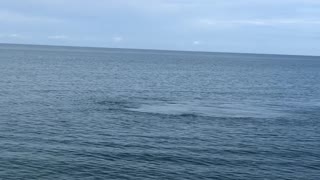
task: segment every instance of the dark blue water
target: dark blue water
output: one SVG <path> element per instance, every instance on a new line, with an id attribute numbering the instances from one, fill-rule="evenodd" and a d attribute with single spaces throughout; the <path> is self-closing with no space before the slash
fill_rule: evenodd
<path id="1" fill-rule="evenodd" d="M 232 54 L 106 49 L 34 46 L 0 45 L 0 179 L 182 179 L 320 179 L 320 57 Z"/>

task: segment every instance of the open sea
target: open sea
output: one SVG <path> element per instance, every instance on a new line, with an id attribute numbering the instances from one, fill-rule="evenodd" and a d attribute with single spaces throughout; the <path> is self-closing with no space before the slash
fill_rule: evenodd
<path id="1" fill-rule="evenodd" d="M 243 180 L 251 179 L 264 180 L 284 179 L 313 180 L 320 180 L 320 57 L 191 52 L 93 48 L 60 47 L 1 44 L 0 49 L 0 179 L 8 180 L 13 179 L 84 179 L 88 180 L 109 179 L 192 180 L 208 179 L 226 180 L 230 179 Z"/>

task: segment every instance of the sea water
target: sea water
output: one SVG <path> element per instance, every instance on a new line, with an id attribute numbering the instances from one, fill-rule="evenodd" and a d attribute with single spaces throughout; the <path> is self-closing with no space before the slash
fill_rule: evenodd
<path id="1" fill-rule="evenodd" d="M 38 46 L 1 44 L 0 49 L 0 179 L 170 179 L 175 180 L 198 179 L 320 179 L 320 57 L 221 53 L 189 52 L 144 50 Z"/>

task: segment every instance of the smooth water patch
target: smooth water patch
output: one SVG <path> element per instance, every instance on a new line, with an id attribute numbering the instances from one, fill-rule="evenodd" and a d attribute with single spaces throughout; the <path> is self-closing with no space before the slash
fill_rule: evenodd
<path id="1" fill-rule="evenodd" d="M 136 108 L 127 108 L 127 110 L 145 113 L 163 114 L 170 115 L 179 115 L 192 114 L 197 116 L 220 117 L 240 117 L 259 118 L 274 117 L 272 118 L 283 116 L 284 112 L 275 108 L 265 106 L 249 104 L 225 103 L 225 104 L 194 102 L 174 102 L 170 103 L 161 103 L 147 104 L 143 104 Z"/>

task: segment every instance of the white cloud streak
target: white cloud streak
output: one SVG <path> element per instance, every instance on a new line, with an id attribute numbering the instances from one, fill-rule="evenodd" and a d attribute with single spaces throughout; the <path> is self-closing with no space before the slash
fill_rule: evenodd
<path id="1" fill-rule="evenodd" d="M 26 38 L 26 37 L 20 34 L 14 33 L 10 33 L 12 34 L 0 34 L 0 38 L 13 39 L 21 39 Z"/>
<path id="2" fill-rule="evenodd" d="M 54 39 L 59 40 L 68 39 L 68 36 L 64 35 L 51 35 L 53 36 L 48 36 L 48 39 Z"/>
<path id="3" fill-rule="evenodd" d="M 212 27 L 231 26 L 273 26 L 292 25 L 320 25 L 320 18 L 319 20 L 307 19 L 257 19 L 237 20 L 218 20 L 203 18 L 205 19 L 200 19 L 196 20 L 196 26 Z"/>
<path id="4" fill-rule="evenodd" d="M 193 41 L 193 45 L 200 45 L 202 43 L 199 41 Z"/>
<path id="5" fill-rule="evenodd" d="M 124 39 L 123 37 L 119 36 L 114 36 L 112 39 L 113 42 L 118 43 L 122 42 Z"/>
<path id="6" fill-rule="evenodd" d="M 61 22 L 61 20 L 54 18 L 45 17 L 37 16 L 32 16 L 16 12 L 0 10 L 0 22 L 5 23 L 21 23 L 28 24 L 33 23 L 37 24 L 50 23 L 57 23 Z"/>

